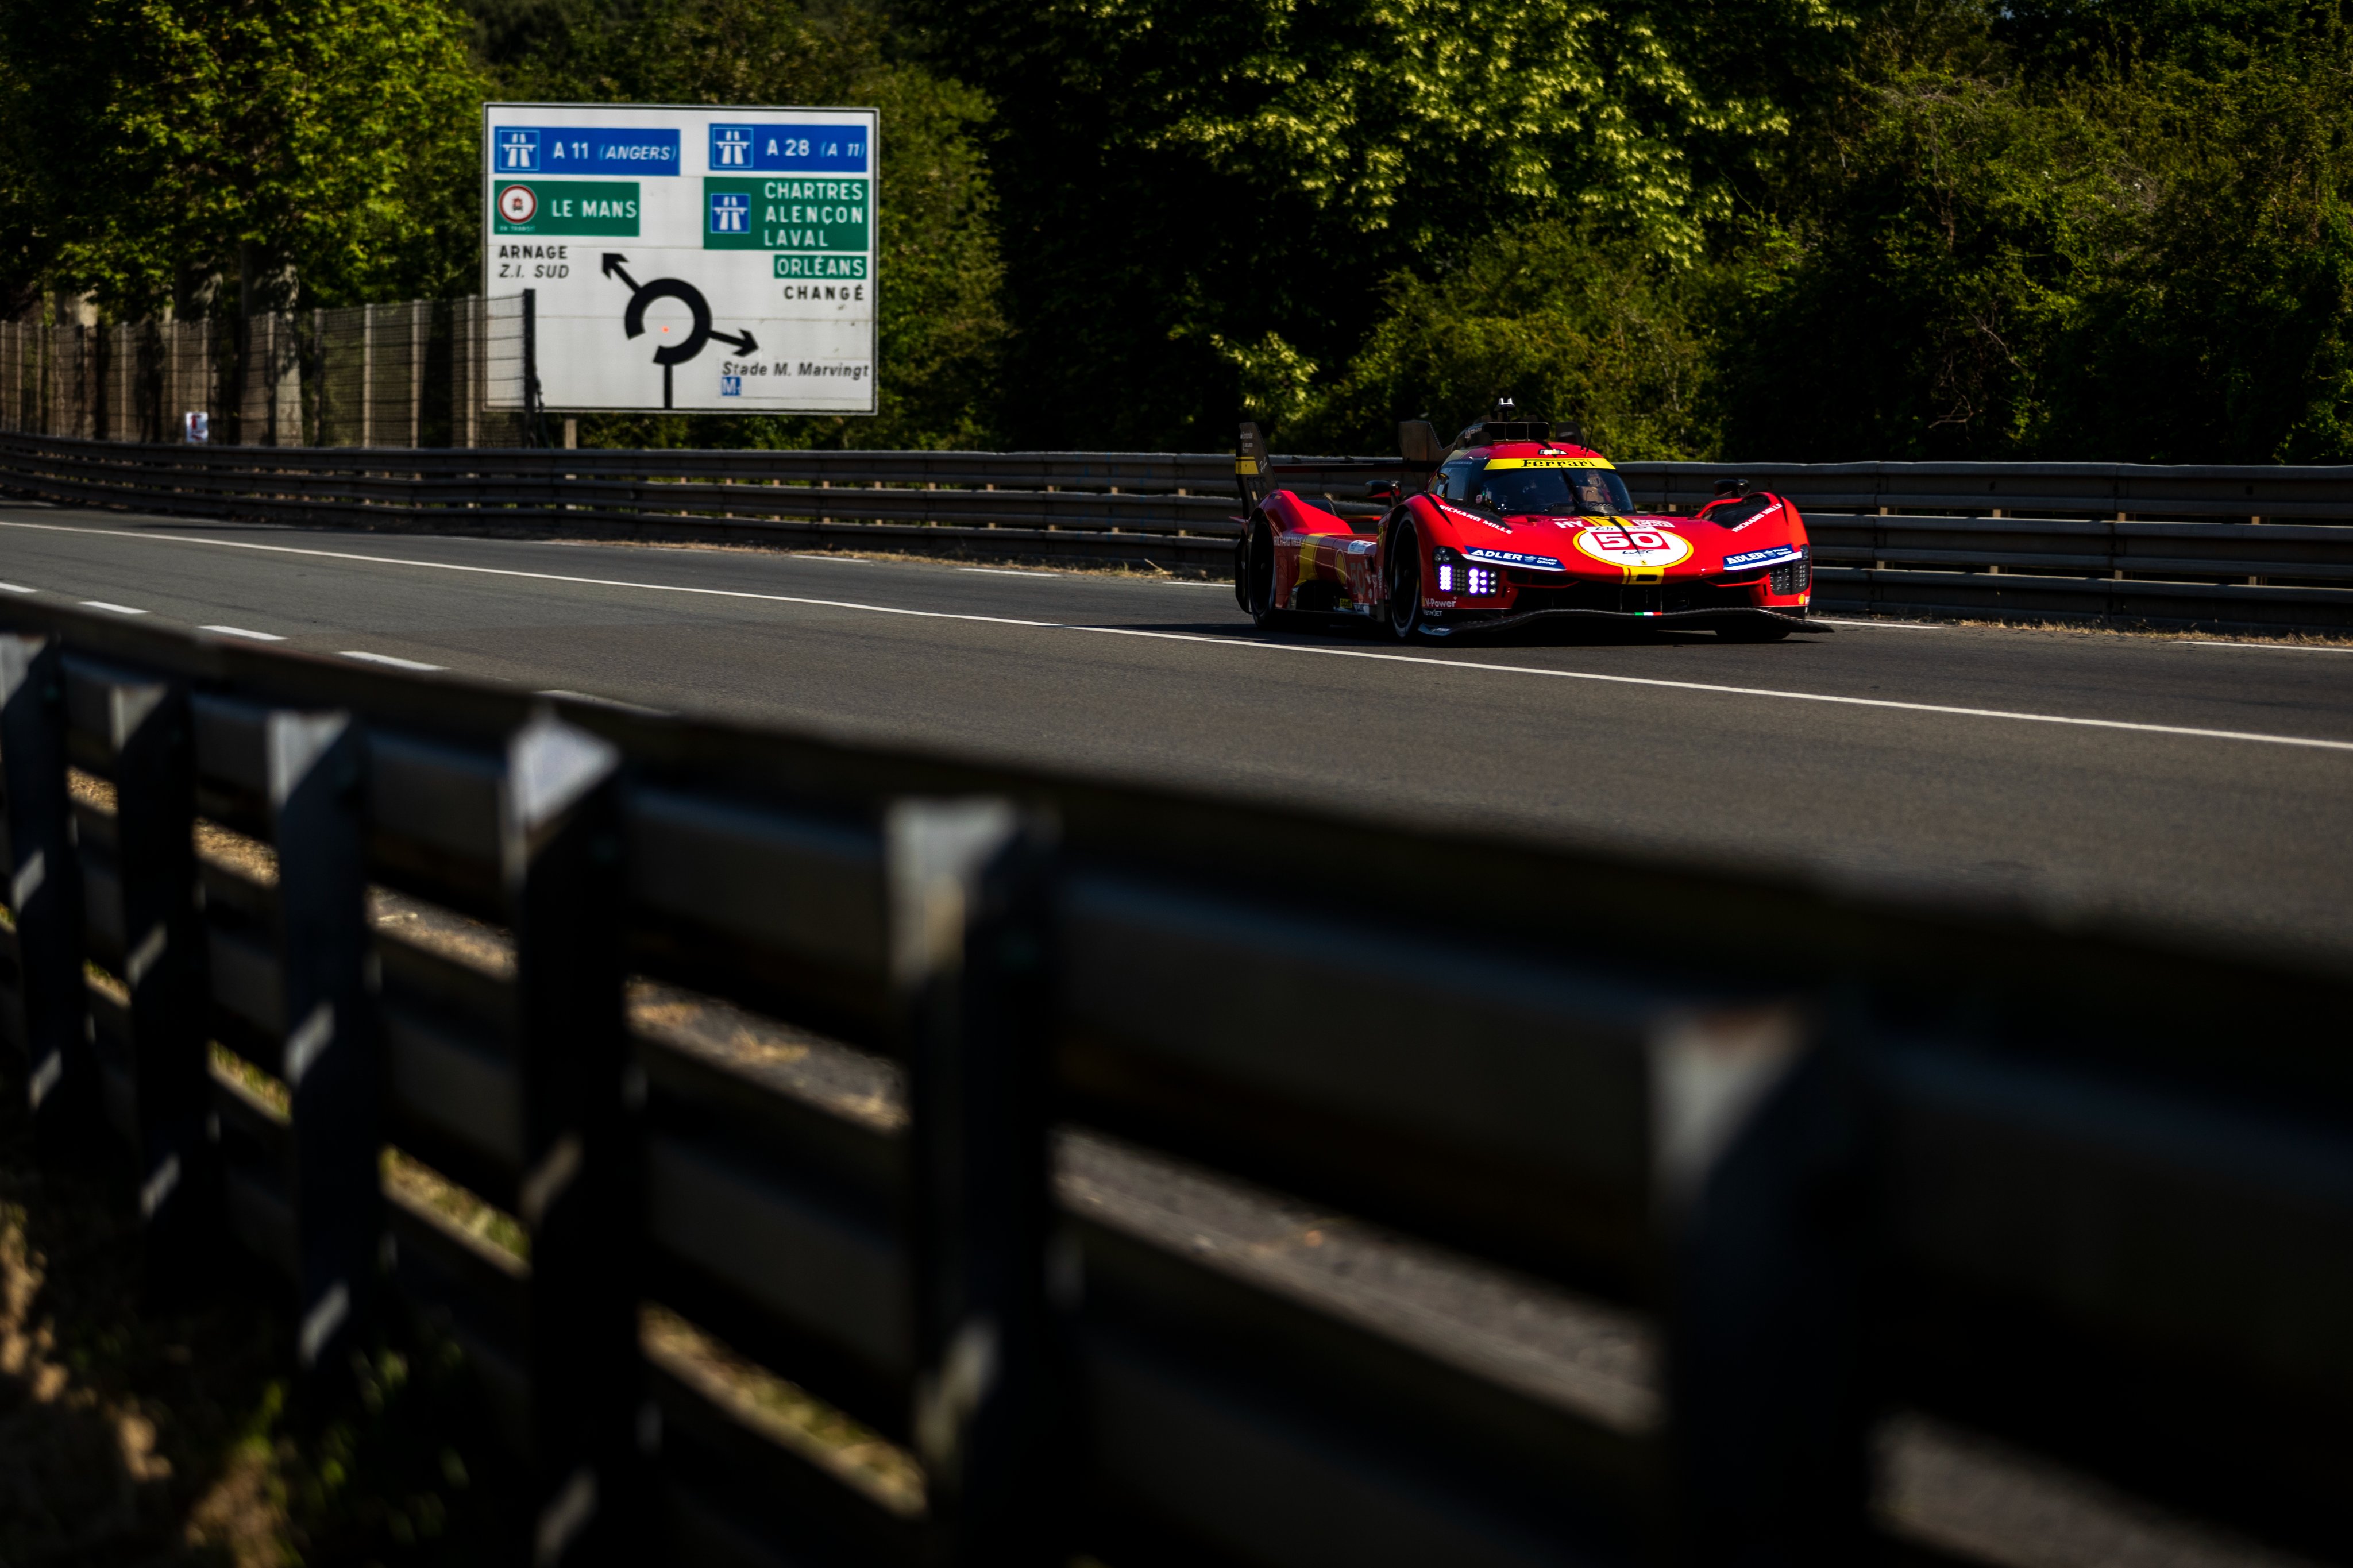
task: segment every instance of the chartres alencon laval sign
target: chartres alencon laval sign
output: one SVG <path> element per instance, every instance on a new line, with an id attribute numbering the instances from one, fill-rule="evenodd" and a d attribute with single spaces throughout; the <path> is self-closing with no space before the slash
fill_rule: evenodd
<path id="1" fill-rule="evenodd" d="M 874 110 L 486 103 L 483 293 L 509 297 L 533 290 L 537 364 L 544 406 L 558 410 L 688 410 L 853 415 L 875 411 L 878 116 Z"/>

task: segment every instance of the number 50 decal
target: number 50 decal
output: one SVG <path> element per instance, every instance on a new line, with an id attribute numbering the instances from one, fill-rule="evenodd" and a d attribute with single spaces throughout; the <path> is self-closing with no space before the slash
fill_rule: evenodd
<path id="1" fill-rule="evenodd" d="M 1620 567 L 1662 568 L 1678 564 L 1693 553 L 1692 542 L 1677 533 L 1663 529 L 1632 526 L 1588 528 L 1578 532 L 1574 540 L 1578 550 L 1589 557 Z"/>

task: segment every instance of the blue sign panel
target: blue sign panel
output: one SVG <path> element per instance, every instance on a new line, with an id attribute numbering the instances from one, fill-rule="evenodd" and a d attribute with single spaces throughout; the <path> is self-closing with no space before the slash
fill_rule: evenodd
<path id="1" fill-rule="evenodd" d="M 539 169 L 540 132 L 532 128 L 500 128 L 494 135 L 495 154 L 494 166 L 499 173 L 536 173 Z"/>
<path id="2" fill-rule="evenodd" d="M 526 173 L 542 175 L 678 175 L 681 173 L 681 135 L 677 130 L 610 130 L 579 127 L 499 127 L 493 131 L 494 172 L 500 174 Z"/>
<path id="3" fill-rule="evenodd" d="M 709 232 L 712 234 L 748 234 L 749 196 L 743 193 L 720 192 L 710 195 Z"/>
<path id="4" fill-rule="evenodd" d="M 710 168 L 713 174 L 731 171 L 754 173 L 784 172 L 866 173 L 870 156 L 867 127 L 853 125 L 744 124 L 713 124 L 711 128 Z"/>

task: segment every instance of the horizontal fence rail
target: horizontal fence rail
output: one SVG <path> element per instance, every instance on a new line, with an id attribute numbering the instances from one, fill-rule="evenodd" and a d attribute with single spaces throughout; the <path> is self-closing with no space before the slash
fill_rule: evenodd
<path id="1" fill-rule="evenodd" d="M 1229 458 L 1215 454 L 596 451 L 191 447 L 0 434 L 0 488 L 64 504 L 358 527 L 523 531 L 828 546 L 1134 563 L 1225 574 L 1240 531 Z M 1911 463 L 1709 465 L 1628 463 L 1620 467 L 1641 506 L 1689 512 L 1731 479 L 1786 493 L 1804 513 L 1816 551 L 1816 606 L 1824 609 L 2340 634 L 2353 628 L 2353 468 L 2163 468 L 2133 465 Z M 1381 515 L 1364 486 L 1379 478 L 1419 480 L 1391 458 L 1278 457 L 1272 482 L 1319 499 L 1366 528 Z"/>
<path id="2" fill-rule="evenodd" d="M 279 1280 L 299 1369 L 317 1384 L 396 1309 L 421 1312 L 460 1344 L 515 1466 L 512 1561 L 720 1563 L 1035 1562 L 1692 1563 L 1857 1562 L 1892 1525 L 1873 1500 L 1871 1436 L 1889 1410 L 1926 1411 L 2205 1519 L 2326 1555 L 2353 1552 L 2341 1484 L 2353 1459 L 2353 962 L 2126 929 L 2023 907 L 1870 890 L 1605 847 L 1548 847 L 574 703 L 200 638 L 13 600 L 0 606 L 1 1010 L 18 1092 L 49 1149 L 112 1148 L 140 1193 L 150 1282 L 197 1281 L 235 1247 Z M 1574 1372 L 1503 1366 L 1471 1335 L 1348 1309 L 1054 1195 L 1055 1142 L 1077 1131 L 1379 1224 L 1629 1313 L 1661 1347 L 1655 1381 L 1602 1399 Z M 902 1447 L 916 1494 L 881 1496 L 777 1433 L 640 1317 L 652 1305 Z M 857 1047 L 882 1089 L 826 1092 L 638 1010 L 646 985 Z M 386 1143 L 510 1215 L 528 1247 L 492 1249 L 376 1175 Z M 494 922 L 504 957 L 465 961 L 366 919 L 369 891 Z M 264 869 L 191 850 L 200 818 L 264 846 Z"/>

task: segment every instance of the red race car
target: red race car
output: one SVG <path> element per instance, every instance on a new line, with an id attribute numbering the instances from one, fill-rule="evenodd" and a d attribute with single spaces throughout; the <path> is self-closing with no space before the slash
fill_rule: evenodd
<path id="1" fill-rule="evenodd" d="M 1360 514 L 1354 521 L 1289 489 L 1269 488 L 1273 476 L 1293 467 L 1271 463 L 1256 426 L 1245 424 L 1237 475 L 1247 513 L 1236 556 L 1236 597 L 1260 626 L 1305 618 L 1368 619 L 1399 639 L 1436 638 L 1560 617 L 1713 630 L 1722 639 L 1762 642 L 1829 627 L 1808 618 L 1811 549 L 1798 508 L 1782 497 L 1740 486 L 1687 518 L 1639 512 L 1614 466 L 1571 432 L 1537 421 L 1495 419 L 1472 426 L 1444 453 L 1427 423 L 1401 426 L 1407 474 L 1428 476 L 1414 494 L 1391 479 L 1366 486 L 1369 498 L 1388 504 L 1385 515 Z M 1299 464 L 1297 471 L 1330 473 L 1330 465 Z"/>

